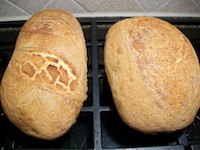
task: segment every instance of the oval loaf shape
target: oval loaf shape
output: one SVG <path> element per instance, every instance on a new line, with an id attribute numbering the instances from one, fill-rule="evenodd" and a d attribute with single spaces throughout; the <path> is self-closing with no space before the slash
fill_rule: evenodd
<path id="1" fill-rule="evenodd" d="M 176 27 L 161 19 L 149 17 L 137 17 L 123 20 L 113 25 L 109 30 L 106 36 L 106 40 L 104 52 L 105 69 L 113 97 L 115 105 L 122 120 L 129 126 L 145 133 L 166 132 L 170 132 L 184 128 L 192 123 L 200 106 L 200 71 L 198 58 L 193 47 L 184 34 L 179 31 Z"/>
<path id="2" fill-rule="evenodd" d="M 26 22 L 22 28 L 18 36 L 13 54 L 3 77 L 1 84 L 1 103 L 4 111 L 8 118 L 20 129 L 27 134 L 38 138 L 50 140 L 58 137 L 67 132 L 70 127 L 74 124 L 82 106 L 87 97 L 87 55 L 85 42 L 81 26 L 75 17 L 68 13 L 61 10 L 45 10 L 37 13 Z"/>

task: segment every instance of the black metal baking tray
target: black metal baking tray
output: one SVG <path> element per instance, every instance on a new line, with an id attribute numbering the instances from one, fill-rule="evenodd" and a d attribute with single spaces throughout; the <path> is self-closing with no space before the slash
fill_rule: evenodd
<path id="1" fill-rule="evenodd" d="M 200 150 L 200 111 L 197 115 L 193 123 L 188 127 L 186 129 L 168 134 L 146 135 L 139 132 L 126 126 L 119 117 L 115 108 L 113 102 L 109 86 L 105 74 L 103 58 L 103 50 L 106 32 L 113 23 L 125 18 L 78 18 L 83 28 L 86 40 L 88 55 L 88 99 L 85 103 L 77 120 L 77 122 L 70 130 L 70 131 L 61 137 L 54 141 L 49 141 L 41 140 L 25 135 L 8 120 L 0 105 L 0 149 L 3 150 L 12 149 L 16 150 L 43 149 L 95 149 L 99 150 L 104 149 L 118 149 L 122 150 L 126 149 L 157 150 L 166 150 L 170 149 L 177 150 L 187 149 L 192 150 Z M 25 21 L 16 21 L 12 22 L 0 22 L 0 78 L 2 77 L 13 51 L 16 39 L 17 36 L 21 27 Z M 162 18 L 175 25 L 190 39 L 200 59 L 200 18 L 178 18 L 170 17 L 168 18 Z"/>

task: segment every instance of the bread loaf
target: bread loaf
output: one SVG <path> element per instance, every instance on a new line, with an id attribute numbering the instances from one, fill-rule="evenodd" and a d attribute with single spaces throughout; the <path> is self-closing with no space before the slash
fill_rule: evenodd
<path id="1" fill-rule="evenodd" d="M 86 47 L 82 30 L 80 25 L 76 18 L 70 14 L 61 10 L 44 10 L 36 14 L 27 21 L 22 28 L 18 36 L 13 54 L 3 77 L 1 87 L 1 95 L 2 107 L 10 121 L 27 134 L 38 138 L 50 140 L 58 137 L 67 132 L 70 127 L 74 124 L 82 106 L 87 97 L 87 60 Z"/>
<path id="2" fill-rule="evenodd" d="M 145 133 L 169 132 L 182 129 L 191 124 L 200 106 L 200 71 L 198 59 L 194 49 L 189 41 L 184 34 L 179 31 L 176 27 L 165 21 L 157 18 L 149 17 L 137 17 L 123 20 L 113 25 L 109 30 L 106 36 L 106 40 L 104 52 L 105 64 L 105 69 L 113 97 L 115 105 L 120 116 L 125 123 L 129 126 Z"/>

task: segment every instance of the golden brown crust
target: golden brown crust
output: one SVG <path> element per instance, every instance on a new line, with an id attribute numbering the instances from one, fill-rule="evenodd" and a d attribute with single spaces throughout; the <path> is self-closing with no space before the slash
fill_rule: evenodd
<path id="1" fill-rule="evenodd" d="M 160 19 L 149 17 L 137 17 L 121 21 L 112 26 L 107 33 L 104 53 L 105 61 L 105 67 L 108 79 L 111 89 L 116 107 L 123 121 L 131 127 L 135 128 L 143 132 L 168 132 L 184 128 L 192 122 L 200 106 L 200 95 L 199 91 L 200 87 L 200 75 L 199 62 L 196 54 L 188 39 L 174 26 Z"/>
<path id="2" fill-rule="evenodd" d="M 13 55 L 3 77 L 1 90 L 2 104 L 4 110 L 9 119 L 18 127 L 27 134 L 44 139 L 53 139 L 62 135 L 74 124 L 82 106 L 87 97 L 87 67 L 86 48 L 83 33 L 80 25 L 76 19 L 70 14 L 60 10 L 45 10 L 36 14 L 24 24 L 19 34 Z"/>

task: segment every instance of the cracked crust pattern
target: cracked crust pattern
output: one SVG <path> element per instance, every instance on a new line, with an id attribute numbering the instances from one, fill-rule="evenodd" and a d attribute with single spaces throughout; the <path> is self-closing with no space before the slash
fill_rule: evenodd
<path id="1" fill-rule="evenodd" d="M 25 54 L 22 54 L 22 56 L 31 58 L 29 62 L 24 62 L 23 61 L 21 65 L 19 65 L 21 74 L 27 76 L 30 80 L 38 82 L 39 81 L 51 84 L 58 88 L 59 89 L 70 92 L 74 91 L 77 87 L 77 80 L 78 78 L 75 72 L 72 68 L 72 66 L 65 61 L 63 60 L 59 57 L 53 54 L 49 54 L 44 52 L 29 52 L 29 54 L 26 50 Z"/>

